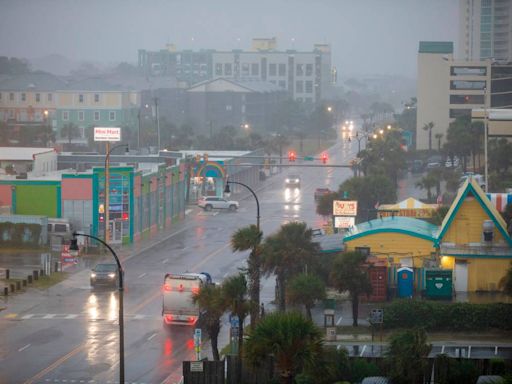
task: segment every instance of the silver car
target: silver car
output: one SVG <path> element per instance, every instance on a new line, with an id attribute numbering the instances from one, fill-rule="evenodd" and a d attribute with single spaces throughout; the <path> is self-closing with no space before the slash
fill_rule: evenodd
<path id="1" fill-rule="evenodd" d="M 210 211 L 213 209 L 227 209 L 231 211 L 236 211 L 239 207 L 239 202 L 231 200 L 226 200 L 225 198 L 213 196 L 202 196 L 198 201 L 198 206 L 202 208 L 206 211 Z"/>

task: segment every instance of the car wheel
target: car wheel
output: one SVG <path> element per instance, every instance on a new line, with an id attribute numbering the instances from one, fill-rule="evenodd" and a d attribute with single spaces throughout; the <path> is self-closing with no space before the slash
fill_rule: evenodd
<path id="1" fill-rule="evenodd" d="M 236 211 L 237 209 L 236 205 L 230 205 L 229 208 L 230 211 Z"/>
<path id="2" fill-rule="evenodd" d="M 209 205 L 206 205 L 204 209 L 206 210 L 204 211 L 211 211 L 212 210 L 212 206 L 208 204 Z"/>

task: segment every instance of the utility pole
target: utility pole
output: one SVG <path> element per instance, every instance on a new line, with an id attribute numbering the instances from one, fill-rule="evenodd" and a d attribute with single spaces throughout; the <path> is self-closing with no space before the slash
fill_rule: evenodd
<path id="1" fill-rule="evenodd" d="M 158 97 L 154 97 L 153 100 L 154 100 L 155 108 L 155 114 L 157 130 L 158 144 L 158 151 L 160 151 L 161 147 L 161 142 L 160 129 L 159 118 L 158 101 Z"/>
<path id="2" fill-rule="evenodd" d="M 137 113 L 138 119 L 138 130 L 137 143 L 137 147 L 140 153 L 141 135 L 141 110 L 139 106 L 138 115 Z"/>

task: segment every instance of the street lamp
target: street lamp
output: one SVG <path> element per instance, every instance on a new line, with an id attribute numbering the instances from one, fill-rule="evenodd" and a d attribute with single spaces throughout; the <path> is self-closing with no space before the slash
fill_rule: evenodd
<path id="1" fill-rule="evenodd" d="M 109 149 L 111 143 L 107 141 L 106 144 L 106 151 L 104 172 L 105 174 L 105 186 L 104 190 L 105 198 L 105 228 L 104 233 L 105 241 L 109 241 L 109 206 L 110 184 L 110 155 L 113 150 L 120 147 L 126 147 L 126 152 L 128 152 L 129 148 L 127 144 L 122 144 L 116 145 Z"/>
<path id="2" fill-rule="evenodd" d="M 74 232 L 69 249 L 72 253 L 78 252 L 79 248 L 76 236 L 91 238 L 101 243 L 106 247 L 107 247 L 114 257 L 117 265 L 118 279 L 119 303 L 118 321 L 119 325 L 119 354 L 120 358 L 119 371 L 119 383 L 125 383 L 124 353 L 124 319 L 123 294 L 124 290 L 123 279 L 123 270 L 119 259 L 114 250 L 104 241 L 97 237 L 90 235 Z"/>
<path id="3" fill-rule="evenodd" d="M 231 181 L 227 180 L 226 183 L 225 190 L 224 188 L 224 193 L 228 194 L 231 193 L 230 189 L 229 184 L 235 184 L 240 185 L 246 188 L 251 192 L 254 197 L 256 201 L 257 211 L 257 228 L 259 233 L 260 227 L 260 210 L 259 201 L 255 193 L 250 187 L 245 184 L 238 182 Z"/>

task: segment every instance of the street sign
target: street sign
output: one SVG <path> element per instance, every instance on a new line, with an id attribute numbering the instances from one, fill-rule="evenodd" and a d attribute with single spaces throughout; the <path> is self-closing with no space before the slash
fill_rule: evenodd
<path id="1" fill-rule="evenodd" d="M 94 141 L 121 141 L 121 128 L 119 127 L 94 127 Z"/>
<path id="2" fill-rule="evenodd" d="M 370 323 L 373 324 L 382 324 L 383 322 L 383 309 L 372 309 L 370 313 Z"/>
<path id="3" fill-rule="evenodd" d="M 194 338 L 194 345 L 197 346 L 201 345 L 201 341 L 202 335 L 200 327 L 195 329 Z"/>
<path id="4" fill-rule="evenodd" d="M 201 361 L 191 361 L 190 364 L 190 372 L 203 372 L 203 362 Z"/>
<path id="5" fill-rule="evenodd" d="M 230 317 L 230 321 L 232 329 L 233 328 L 239 328 L 239 317 L 235 315 L 234 315 Z"/>
<path id="6" fill-rule="evenodd" d="M 305 156 L 304 159 L 306 161 L 314 161 L 314 157 L 310 156 Z"/>

